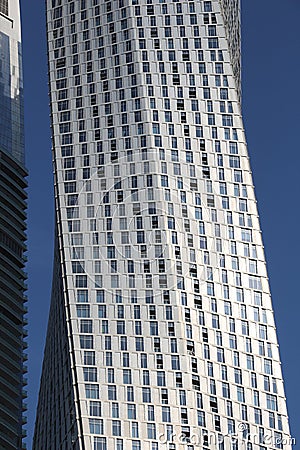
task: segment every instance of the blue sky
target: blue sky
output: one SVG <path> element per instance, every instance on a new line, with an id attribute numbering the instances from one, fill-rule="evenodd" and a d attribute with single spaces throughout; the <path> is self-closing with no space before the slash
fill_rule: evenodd
<path id="1" fill-rule="evenodd" d="M 242 0 L 243 70 L 243 112 L 264 241 L 274 305 L 292 433 L 299 443 L 295 448 L 300 448 L 300 421 L 299 417 L 300 391 L 299 383 L 300 305 L 298 282 L 300 277 L 299 256 L 299 182 L 300 153 L 299 140 L 300 116 L 299 112 L 300 50 L 299 28 L 300 2 L 295 0 Z M 48 99 L 44 1 L 38 0 L 21 0 L 23 19 L 23 47 L 25 82 L 25 111 L 27 166 L 30 172 L 29 183 L 28 238 L 29 314 L 28 435 L 29 449 L 33 430 L 49 305 L 52 273 L 54 219 L 50 130 Z"/>

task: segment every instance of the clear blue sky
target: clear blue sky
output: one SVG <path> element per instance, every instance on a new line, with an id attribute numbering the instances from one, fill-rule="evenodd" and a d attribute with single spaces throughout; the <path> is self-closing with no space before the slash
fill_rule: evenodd
<path id="1" fill-rule="evenodd" d="M 299 191 L 300 148 L 299 143 L 300 111 L 300 41 L 299 34 L 300 0 L 242 0 L 243 72 L 243 110 L 262 227 L 279 339 L 292 434 L 298 441 L 296 448 L 300 448 L 300 386 L 299 382 L 300 332 L 300 297 L 299 293 L 300 265 L 299 225 L 300 217 Z M 33 430 L 49 304 L 52 272 L 54 221 L 51 150 L 48 99 L 44 1 L 38 0 L 21 0 L 23 19 L 23 46 L 25 81 L 25 112 L 27 165 L 29 169 L 28 251 L 29 299 L 29 357 L 28 440 L 30 449 Z"/>

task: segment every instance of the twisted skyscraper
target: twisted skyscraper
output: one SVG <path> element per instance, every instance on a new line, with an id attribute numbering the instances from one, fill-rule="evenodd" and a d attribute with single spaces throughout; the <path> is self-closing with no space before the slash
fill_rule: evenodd
<path id="1" fill-rule="evenodd" d="M 47 22 L 56 209 L 56 240 L 52 298 L 33 449 L 127 450 L 240 449 L 243 444 L 247 450 L 289 449 L 289 430 L 278 348 L 259 222 L 241 114 L 240 97 L 240 13 L 238 0 L 185 1 L 157 0 L 47 0 Z"/>

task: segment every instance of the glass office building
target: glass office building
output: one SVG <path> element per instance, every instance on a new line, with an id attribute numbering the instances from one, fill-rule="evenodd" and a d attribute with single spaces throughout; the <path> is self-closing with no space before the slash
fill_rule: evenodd
<path id="1" fill-rule="evenodd" d="M 26 397 L 24 372 L 26 371 L 24 350 L 26 346 L 24 339 L 27 333 L 24 329 L 25 321 L 25 283 L 24 264 L 26 217 L 26 178 L 27 174 L 24 164 L 23 86 L 19 2 L 15 0 L 0 0 L 0 184 L 0 249 L 1 253 L 0 260 L 0 448 L 10 450 L 23 448 L 22 440 L 25 434 L 23 427 L 26 421 L 23 415 L 26 409 L 24 401 Z"/>
<path id="2" fill-rule="evenodd" d="M 187 1 L 155 0 L 47 0 L 47 23 L 56 210 L 56 233 L 53 289 L 33 448 L 39 449 L 134 450 L 194 450 L 198 449 L 237 450 L 289 449 L 289 428 L 277 340 L 258 215 L 241 114 L 240 63 L 240 9 L 238 0 Z"/>

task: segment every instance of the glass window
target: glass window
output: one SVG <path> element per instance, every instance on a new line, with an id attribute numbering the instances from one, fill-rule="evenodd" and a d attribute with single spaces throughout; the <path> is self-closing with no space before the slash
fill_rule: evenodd
<path id="1" fill-rule="evenodd" d="M 127 407 L 127 415 L 128 419 L 136 419 L 136 405 L 134 404 L 128 404 Z"/>
<path id="2" fill-rule="evenodd" d="M 95 437 L 94 440 L 94 450 L 107 450 L 106 438 L 104 437 Z"/>
<path id="3" fill-rule="evenodd" d="M 166 406 L 162 406 L 162 422 L 171 422 L 171 418 L 170 407 Z"/>
<path id="4" fill-rule="evenodd" d="M 103 420 L 101 419 L 89 419 L 89 423 L 90 433 L 93 434 L 102 434 L 104 433 L 103 428 Z"/>

